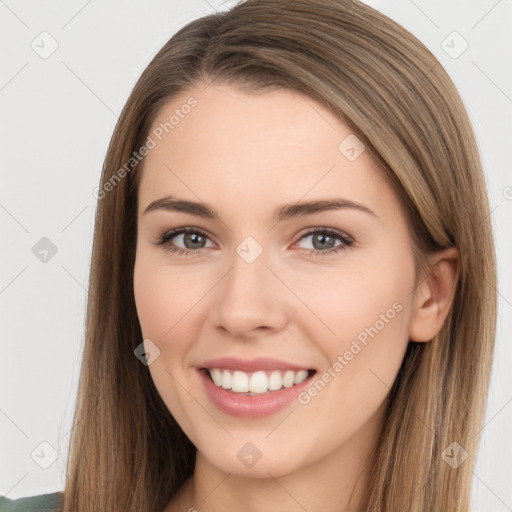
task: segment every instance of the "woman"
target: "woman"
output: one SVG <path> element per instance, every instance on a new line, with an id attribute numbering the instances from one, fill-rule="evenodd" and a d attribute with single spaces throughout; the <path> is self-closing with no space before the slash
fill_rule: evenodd
<path id="1" fill-rule="evenodd" d="M 416 38 L 386 16 L 355 0 L 246 0 L 228 12 L 194 20 L 172 37 L 143 72 L 124 108 L 107 153 L 100 185 L 90 280 L 86 339 L 64 493 L 55 497 L 54 508 L 69 511 L 136 511 L 297 510 L 357 511 L 469 511 L 471 482 L 492 362 L 496 317 L 496 275 L 494 250 L 484 176 L 469 119 L 455 87 L 437 60 Z"/>

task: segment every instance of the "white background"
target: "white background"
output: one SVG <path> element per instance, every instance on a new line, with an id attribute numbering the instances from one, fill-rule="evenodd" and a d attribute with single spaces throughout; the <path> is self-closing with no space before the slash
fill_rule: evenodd
<path id="1" fill-rule="evenodd" d="M 234 2 L 221 4 L 221 0 L 83 1 L 0 0 L 0 170 L 1 174 L 0 203 L 1 240 L 0 263 L 1 352 L 0 375 L 0 495 L 14 498 L 63 490 L 67 452 L 80 366 L 88 272 L 96 200 L 92 192 L 98 185 L 102 163 L 117 117 L 139 75 L 162 45 L 182 26 L 198 17 L 230 7 Z M 474 480 L 474 511 L 479 512 L 512 511 L 512 428 L 512 347 L 508 333 L 512 330 L 512 273 L 506 262 L 511 261 L 512 181 L 510 150 L 512 143 L 512 40 L 512 0 L 366 0 L 371 5 L 402 24 L 428 46 L 451 75 L 469 111 L 480 146 L 488 184 L 499 261 L 500 295 L 497 348 L 486 419 Z M 57 247 L 57 253 L 44 264 L 33 254 L 32 247 L 45 236 Z M 49 50 L 52 38 L 59 44 L 57 50 L 45 60 L 32 49 L 32 41 Z M 452 57 L 462 49 L 463 40 L 451 34 L 456 30 L 470 46 L 457 58 Z M 52 446 L 58 459 L 45 470 L 35 462 L 51 462 Z M 39 36 L 45 30 L 52 36 Z"/>

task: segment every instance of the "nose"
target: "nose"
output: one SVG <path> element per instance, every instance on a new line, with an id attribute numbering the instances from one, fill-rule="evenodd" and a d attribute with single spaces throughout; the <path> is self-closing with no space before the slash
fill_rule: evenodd
<path id="1" fill-rule="evenodd" d="M 260 336 L 266 332 L 271 333 L 283 329 L 289 319 L 289 311 L 286 307 L 286 302 L 289 298 L 285 285 L 275 274 L 278 274 L 267 257 L 267 253 L 263 251 L 254 261 L 247 260 L 235 251 L 230 261 L 231 266 L 228 272 L 215 288 L 213 299 L 213 304 L 210 310 L 211 319 L 217 329 L 229 334 L 236 339 L 248 340 Z"/>

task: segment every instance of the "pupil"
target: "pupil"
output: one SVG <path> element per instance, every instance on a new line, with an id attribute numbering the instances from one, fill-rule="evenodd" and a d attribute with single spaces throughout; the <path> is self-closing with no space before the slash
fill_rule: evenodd
<path id="1" fill-rule="evenodd" d="M 326 235 L 321 234 L 317 235 L 317 238 L 321 239 L 321 243 L 324 243 L 326 238 L 332 238 L 331 236 L 327 235 Z M 327 247 L 322 247 L 318 250 L 325 250 L 326 248 Z M 315 243 L 314 242 L 315 248 L 319 249 L 317 248 Z M 329 246 L 328 248 L 330 248 Z M 314 240 L 315 242 L 315 239 Z"/>
<path id="2" fill-rule="evenodd" d="M 187 245 L 187 241 L 190 242 L 190 240 L 193 244 L 198 242 L 201 237 L 202 239 L 202 235 L 199 235 L 195 233 L 189 233 L 185 234 L 185 245 Z"/>

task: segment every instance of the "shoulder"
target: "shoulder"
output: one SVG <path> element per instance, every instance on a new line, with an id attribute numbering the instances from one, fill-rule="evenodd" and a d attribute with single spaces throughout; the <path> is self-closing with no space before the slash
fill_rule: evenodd
<path id="1" fill-rule="evenodd" d="M 60 512 L 61 508 L 61 502 L 63 495 L 61 491 L 52 493 L 15 499 L 9 499 L 3 496 L 0 496 L 0 512 Z"/>

